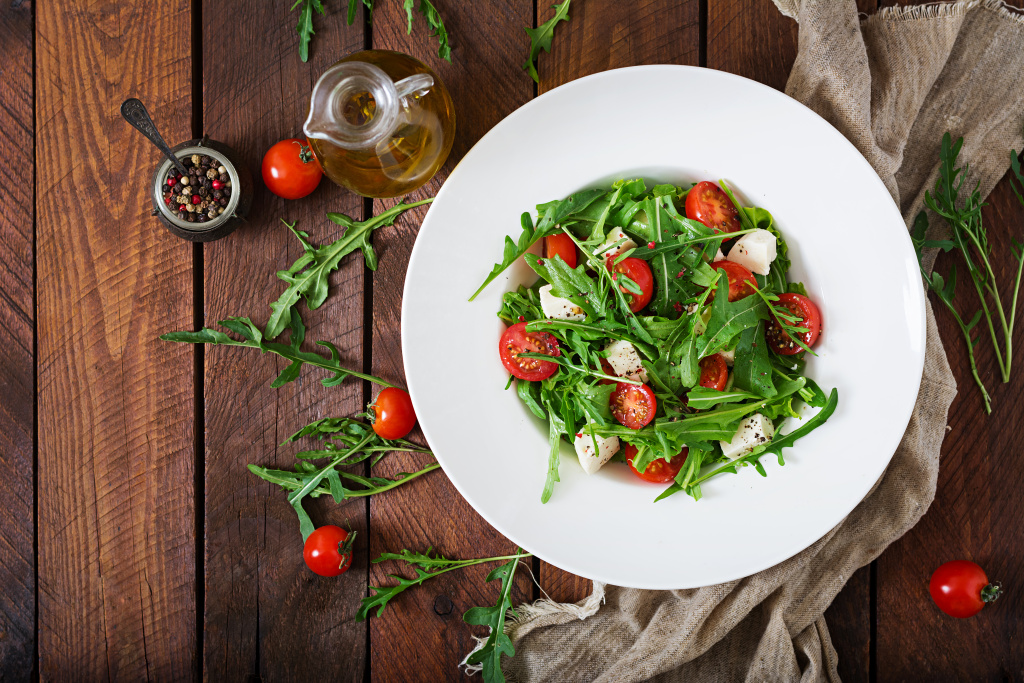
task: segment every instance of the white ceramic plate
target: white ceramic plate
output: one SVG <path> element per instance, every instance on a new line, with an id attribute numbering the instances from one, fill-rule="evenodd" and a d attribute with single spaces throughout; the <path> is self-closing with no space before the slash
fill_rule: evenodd
<path id="1" fill-rule="evenodd" d="M 645 66 L 608 71 L 572 82 L 529 102 L 492 129 L 464 158 L 441 189 L 422 226 L 409 263 L 402 312 L 402 339 L 408 384 L 420 424 L 444 471 L 468 502 L 503 535 L 544 560 L 572 573 L 618 585 L 651 589 L 693 588 L 748 576 L 791 557 L 824 535 L 860 502 L 885 469 L 908 423 L 922 373 L 925 332 L 923 293 L 915 255 L 897 207 L 868 163 L 840 133 L 804 106 L 771 88 L 724 72 L 683 66 Z M 637 176 L 667 183 L 726 178 L 748 204 L 768 208 L 786 237 L 794 264 L 790 278 L 803 281 L 823 313 L 823 333 L 807 371 L 824 389 L 839 388 L 839 407 L 826 424 L 786 451 L 786 467 L 766 456 L 767 479 L 750 467 L 707 481 L 699 503 L 681 493 L 654 504 L 663 486 L 641 482 L 623 465 L 613 463 L 587 477 L 571 447 L 563 443 L 559 482 L 548 505 L 540 504 L 548 452 L 547 427 L 528 412 L 512 390 L 503 391 L 507 375 L 498 359 L 497 342 L 504 327 L 495 315 L 504 292 L 535 277 L 522 262 L 511 268 L 471 304 L 466 301 L 500 257 L 505 234 L 518 238 L 521 212 L 579 190 Z"/>

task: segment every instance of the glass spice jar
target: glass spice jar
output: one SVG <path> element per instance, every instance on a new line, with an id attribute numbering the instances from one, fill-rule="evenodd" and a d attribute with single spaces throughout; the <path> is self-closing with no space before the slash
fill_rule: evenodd
<path id="1" fill-rule="evenodd" d="M 209 166 L 223 169 L 229 180 L 221 182 L 220 175 L 210 181 L 230 189 L 230 193 L 221 192 L 227 199 L 226 206 L 217 205 L 217 215 L 202 222 L 188 220 L 179 216 L 179 203 L 174 199 L 167 201 L 168 179 L 175 167 L 169 159 L 163 159 L 156 169 L 152 183 L 152 197 L 154 205 L 154 212 L 169 231 L 181 238 L 195 242 L 209 242 L 225 237 L 241 224 L 248 213 L 253 199 L 253 184 L 251 175 L 237 153 L 227 145 L 205 137 L 198 140 L 189 140 L 173 147 L 171 151 L 181 160 L 191 159 L 195 155 L 211 159 Z M 183 188 L 178 177 L 173 194 L 177 195 Z M 205 196 L 212 197 L 213 191 L 208 187 Z M 189 184 L 197 191 L 199 186 L 193 181 Z"/>

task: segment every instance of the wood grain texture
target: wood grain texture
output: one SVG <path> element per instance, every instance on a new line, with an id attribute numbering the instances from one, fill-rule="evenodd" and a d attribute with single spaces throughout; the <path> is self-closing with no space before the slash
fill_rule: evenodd
<path id="1" fill-rule="evenodd" d="M 708 0 L 707 51 L 707 66 L 744 76 L 783 90 L 797 53 L 797 23 L 782 15 L 770 0 Z M 839 660 L 839 674 L 844 681 L 868 681 L 870 674 L 871 608 L 870 569 L 866 566 L 854 574 L 826 612 L 825 617 Z M 860 11 L 867 12 L 875 10 L 875 0 L 858 0 Z"/>
<path id="2" fill-rule="evenodd" d="M 644 0 L 640 2 L 624 3 L 613 0 L 590 0 L 570 6 L 570 21 L 557 24 L 550 55 L 541 54 L 538 68 L 541 79 L 538 90 L 543 93 L 565 83 L 587 75 L 611 69 L 644 64 L 671 64 L 698 65 L 700 37 L 699 4 L 697 0 Z M 592 582 L 588 579 L 571 574 L 545 562 L 540 562 L 540 584 L 552 599 L 564 602 L 576 602 L 585 598 L 592 591 Z M 538 22 L 543 23 L 555 13 L 546 0 L 536 0 Z"/>
<path id="3" fill-rule="evenodd" d="M 532 96 L 534 83 L 520 68 L 529 46 L 523 27 L 533 24 L 533 6 L 529 0 L 512 0 L 502 3 L 470 3 L 442 0 L 435 3 L 453 40 L 452 65 L 436 57 L 436 42 L 429 38 L 423 20 L 414 21 L 412 37 L 406 34 L 406 19 L 400 3 L 380 3 L 373 13 L 373 47 L 404 51 L 432 66 L 451 92 L 457 114 L 457 138 L 449 161 L 435 179 L 411 197 L 433 196 L 453 166 L 486 131 Z M 458 664 L 474 645 L 471 634 L 485 635 L 485 630 L 464 625 L 461 614 L 473 606 L 495 604 L 499 587 L 483 582 L 492 566 L 479 566 L 435 578 L 421 589 L 407 592 L 388 607 L 383 617 L 371 619 L 371 661 L 375 681 L 452 680 L 460 676 Z M 371 500 L 371 557 L 405 548 L 424 550 L 430 545 L 446 556 L 464 558 L 501 555 L 514 551 L 514 546 L 478 516 L 440 471 Z M 373 238 L 380 254 L 380 266 L 373 280 L 373 373 L 392 381 L 405 383 L 399 330 L 402 294 L 408 258 L 426 207 L 405 214 L 393 227 L 379 229 Z M 375 471 L 389 475 L 423 465 L 423 458 L 395 454 L 379 464 Z M 532 584 L 522 569 L 517 575 L 512 600 L 515 605 L 532 598 Z M 401 569 L 391 563 L 371 566 L 370 581 L 376 586 L 388 581 L 384 575 Z M 376 213 L 394 202 L 374 201 Z M 423 442 L 418 429 L 412 437 Z"/>
<path id="4" fill-rule="evenodd" d="M 618 67 L 646 64 L 673 64 L 698 65 L 700 40 L 699 5 L 698 0 L 644 0 L 637 2 L 621 2 L 617 0 L 588 0 L 570 5 L 570 21 L 557 24 L 550 55 L 542 53 L 538 60 L 541 79 L 538 92 L 543 92 L 580 77 Z M 538 23 L 546 22 L 555 13 L 547 0 L 536 0 Z"/>
<path id="5" fill-rule="evenodd" d="M 33 34 L 31 5 L 0 4 L 0 63 L 4 72 L 0 84 L 0 191 L 0 252 L 3 256 L 0 271 L 0 403 L 0 470 L 6 474 L 0 480 L 0 576 L 0 665 L 0 681 L 28 681 L 32 670 L 35 639 L 34 456 L 35 361 L 34 356 L 35 307 L 34 302 L 33 74 L 32 69 Z"/>
<path id="6" fill-rule="evenodd" d="M 1024 592 L 1013 588 L 1024 584 L 1024 534 L 1019 523 L 1024 517 L 1024 502 L 1019 494 L 1024 487 L 1024 388 L 1018 361 L 1010 384 L 1001 384 L 987 333 L 976 350 L 980 373 L 993 398 L 993 414 L 987 417 L 970 373 L 966 351 L 955 322 L 942 305 L 935 305 L 940 331 L 959 390 L 949 412 L 949 430 L 942 449 L 936 498 L 922 520 L 878 559 L 877 659 L 879 681 L 920 680 L 1024 681 Z M 929 597 L 928 586 L 931 573 L 944 561 L 967 559 L 980 563 L 991 580 L 999 580 L 1009 589 L 1000 600 L 972 619 L 958 620 L 942 614 Z M 1005 177 L 992 193 L 982 214 L 993 249 L 997 280 L 1007 289 L 1015 269 L 1008 250 L 1011 235 L 1020 235 L 1024 214 Z M 966 276 L 958 285 L 955 299 L 963 310 L 975 311 L 978 302 Z M 958 254 L 943 254 L 936 262 L 936 271 L 946 274 L 953 262 L 963 269 Z M 1018 339 L 1024 330 L 1024 321 L 1019 316 L 1015 328 Z"/>
<path id="7" fill-rule="evenodd" d="M 206 555 L 204 676 L 212 681 L 263 680 L 362 680 L 366 657 L 366 626 L 352 621 L 366 585 L 366 503 L 360 498 L 338 506 L 326 498 L 304 503 L 316 524 L 348 524 L 358 532 L 354 567 L 341 578 L 331 579 L 315 576 L 304 566 L 298 520 L 283 491 L 258 479 L 246 470 L 247 463 L 292 468 L 297 446 L 278 446 L 286 437 L 313 419 L 354 414 L 363 408 L 363 386 L 355 380 L 330 389 L 320 385 L 321 371 L 306 367 L 297 381 L 275 390 L 269 384 L 286 366 L 282 360 L 243 349 L 208 348 L 205 372 L 206 444 Z M 285 201 L 267 192 L 260 179 L 261 156 L 278 140 L 300 135 L 315 80 L 332 62 L 364 44 L 363 22 L 346 27 L 342 3 L 325 3 L 329 14 L 314 17 L 316 32 L 307 64 L 300 62 L 295 29 L 298 13 L 289 11 L 290 3 L 208 0 L 203 3 L 204 126 L 208 135 L 235 148 L 253 173 L 257 188 L 248 224 L 225 239 L 205 246 L 206 325 L 232 315 L 249 316 L 262 327 L 270 314 L 269 305 L 286 286 L 274 273 L 288 267 L 304 250 L 280 219 L 296 220 L 316 244 L 328 243 L 341 235 L 341 228 L 325 219 L 326 211 L 339 211 L 362 219 L 362 200 L 324 180 L 315 192 L 301 201 Z M 363 368 L 363 265 L 361 256 L 352 255 L 333 273 L 328 301 L 314 312 L 299 304 L 307 329 L 307 347 L 320 338 L 336 343 L 347 367 Z"/>
<path id="8" fill-rule="evenodd" d="M 160 154 L 118 115 L 119 104 L 128 97 L 142 98 L 167 137 L 181 139 L 187 136 L 190 116 L 189 3 L 175 0 L 155 4 L 99 3 L 90 6 L 67 0 L 36 5 L 36 102 L 38 330 L 38 601 L 39 677 L 43 680 L 179 680 L 192 678 L 196 661 L 193 489 L 194 465 L 192 351 L 156 340 L 159 333 L 191 324 L 192 249 L 162 228 L 152 216 L 147 184 Z"/>

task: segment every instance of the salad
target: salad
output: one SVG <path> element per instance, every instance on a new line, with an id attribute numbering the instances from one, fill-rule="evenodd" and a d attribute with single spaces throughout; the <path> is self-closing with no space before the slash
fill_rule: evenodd
<path id="1" fill-rule="evenodd" d="M 523 259 L 540 276 L 536 284 L 505 293 L 499 316 L 508 326 L 498 343 L 499 356 L 522 402 L 548 425 L 550 449 L 542 502 L 548 501 L 559 478 L 560 443 L 564 439 L 573 445 L 584 472 L 592 474 L 611 461 L 624 463 L 643 481 L 668 485 L 655 501 L 681 491 L 699 501 L 704 480 L 751 465 L 765 477 L 760 457 L 771 453 L 784 465 L 782 450 L 825 422 L 837 407 L 838 391 L 827 394 L 804 372 L 806 354 L 812 354 L 822 330 L 822 314 L 801 283 L 789 281 L 788 247 L 768 210 L 742 206 L 725 182 L 702 181 L 688 188 L 661 184 L 648 189 L 643 179 L 617 181 L 610 189 L 588 189 L 537 207 L 537 221 L 524 212 L 519 241 L 506 237 L 503 255 L 471 300 L 516 260 Z M 801 425 L 784 435 L 778 429 L 786 418 L 802 419 Z M 821 409 L 804 421 L 799 412 L 800 404 Z M 541 242 L 544 254 L 534 253 Z"/>

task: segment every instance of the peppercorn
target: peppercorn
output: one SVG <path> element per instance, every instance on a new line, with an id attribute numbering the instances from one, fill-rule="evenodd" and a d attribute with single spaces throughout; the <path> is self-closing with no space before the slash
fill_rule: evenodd
<path id="1" fill-rule="evenodd" d="M 206 172 L 206 177 L 212 180 L 212 179 L 217 177 L 218 176 L 217 172 L 213 169 L 211 169 Z"/>
<path id="2" fill-rule="evenodd" d="M 230 177 L 226 172 L 222 172 L 218 179 L 219 180 L 223 183 L 227 183 L 230 179 Z"/>
<path id="3" fill-rule="evenodd" d="M 228 199 L 225 197 L 218 200 L 217 200 L 219 205 L 223 207 L 226 207 L 228 203 Z"/>
<path id="4" fill-rule="evenodd" d="M 177 214 L 176 214 L 179 220 L 186 220 L 186 216 L 188 215 L 186 211 L 178 211 Z"/>
<path id="5" fill-rule="evenodd" d="M 200 165 L 201 160 L 201 156 L 197 154 L 193 154 L 191 157 L 192 164 L 196 166 Z"/>
<path id="6" fill-rule="evenodd" d="M 223 192 L 219 189 L 214 189 L 212 193 L 213 198 L 215 199 L 219 199 L 223 197 Z"/>
<path id="7" fill-rule="evenodd" d="M 182 158 L 181 162 L 183 166 L 187 169 L 192 166 L 192 163 L 191 158 L 187 157 L 183 159 Z"/>
<path id="8" fill-rule="evenodd" d="M 195 221 L 195 217 L 194 213 L 188 213 L 185 219 L 189 222 L 193 222 Z"/>
<path id="9" fill-rule="evenodd" d="M 209 190 L 204 186 L 199 188 L 199 194 L 204 197 L 208 195 L 209 194 Z"/>
<path id="10" fill-rule="evenodd" d="M 200 159 L 201 163 L 208 165 L 213 161 L 211 157 L 207 155 L 203 155 Z"/>
<path id="11" fill-rule="evenodd" d="M 211 219 L 215 218 L 218 214 L 217 210 L 213 208 L 211 208 L 207 214 L 210 219 Z"/>

